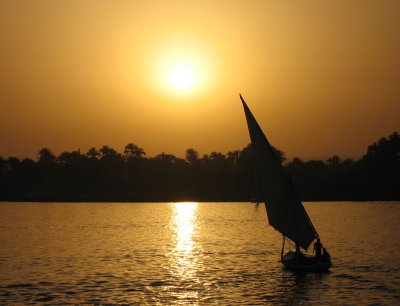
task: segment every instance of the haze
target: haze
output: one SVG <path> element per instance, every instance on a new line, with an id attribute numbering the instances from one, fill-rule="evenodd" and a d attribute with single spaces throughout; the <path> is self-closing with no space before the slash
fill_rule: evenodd
<path id="1" fill-rule="evenodd" d="M 183 156 L 186 149 L 192 147 L 202 153 L 240 149 L 250 142 L 244 115 L 238 93 L 242 94 L 271 142 L 289 156 L 308 158 L 334 155 L 356 157 L 364 154 L 368 145 L 400 128 L 400 1 L 357 1 L 47 1 L 0 1 L 0 156 L 35 157 L 40 148 L 48 147 L 56 153 L 80 149 L 83 153 L 90 147 L 108 145 L 121 152 L 127 143 L 133 142 L 144 148 L 149 156 L 165 152 Z M 179 75 L 174 87 L 165 75 Z"/>

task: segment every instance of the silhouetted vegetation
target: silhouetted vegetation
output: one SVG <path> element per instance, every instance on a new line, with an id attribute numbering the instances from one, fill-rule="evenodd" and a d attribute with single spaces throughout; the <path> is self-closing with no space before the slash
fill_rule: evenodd
<path id="1" fill-rule="evenodd" d="M 153 201 L 206 200 L 221 201 L 248 200 L 257 195 L 254 179 L 254 167 L 250 144 L 241 150 L 236 150 L 225 153 L 215 152 L 201 156 L 193 147 L 186 150 L 184 159 L 163 152 L 155 157 L 147 157 L 144 149 L 133 143 L 128 143 L 122 154 L 105 145 L 99 149 L 92 147 L 84 154 L 78 151 L 63 152 L 57 156 L 48 148 L 42 148 L 38 153 L 36 161 L 28 158 L 21 160 L 12 156 L 7 159 L 0 157 L 0 200 L 83 201 Z M 368 147 L 366 154 L 360 160 L 342 159 L 336 154 L 326 160 L 314 160 L 304 161 L 297 157 L 287 163 L 284 152 L 275 149 L 278 157 L 284 164 L 303 200 L 400 200 L 400 135 L 396 132 L 383 138 Z"/>

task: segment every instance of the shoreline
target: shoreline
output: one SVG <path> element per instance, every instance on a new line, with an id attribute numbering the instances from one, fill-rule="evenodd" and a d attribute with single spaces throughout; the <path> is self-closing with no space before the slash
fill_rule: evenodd
<path id="1" fill-rule="evenodd" d="M 234 195 L 230 194 L 210 194 L 206 195 L 196 194 L 183 193 L 179 194 L 75 194 L 67 195 L 63 194 L 19 195 L 0 195 L 0 202 L 70 202 L 74 203 L 83 202 L 103 202 L 107 203 L 114 202 L 139 203 L 170 202 L 256 202 L 253 196 L 238 194 Z M 391 196 L 385 195 L 368 195 L 366 194 L 361 196 L 348 196 L 343 195 L 333 196 L 311 196 L 301 197 L 301 202 L 326 202 L 349 201 L 359 202 L 372 201 L 400 201 L 399 197 L 392 195 Z"/>

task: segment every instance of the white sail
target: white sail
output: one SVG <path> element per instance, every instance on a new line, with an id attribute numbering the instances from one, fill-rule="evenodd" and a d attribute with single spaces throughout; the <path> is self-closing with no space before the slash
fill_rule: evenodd
<path id="1" fill-rule="evenodd" d="M 299 245 L 304 249 L 307 249 L 313 240 L 318 236 L 302 204 L 295 191 L 290 178 L 286 173 L 277 157 L 273 148 L 268 141 L 244 100 L 240 95 L 243 104 L 252 145 L 252 149 L 255 160 L 255 168 L 259 194 L 265 202 L 269 224 L 285 236 Z"/>

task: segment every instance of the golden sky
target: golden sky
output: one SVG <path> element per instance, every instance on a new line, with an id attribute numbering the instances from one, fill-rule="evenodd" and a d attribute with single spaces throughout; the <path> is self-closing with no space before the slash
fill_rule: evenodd
<path id="1" fill-rule="evenodd" d="M 186 149 L 192 147 L 202 153 L 240 149 L 250 142 L 243 111 L 238 94 L 242 93 L 271 143 L 285 152 L 289 157 L 320 158 L 338 154 L 345 157 L 359 157 L 364 154 L 368 145 L 380 138 L 400 129 L 400 1 L 337 0 L 333 1 L 187 1 L 36 1 L 2 0 L 0 6 L 0 156 L 35 157 L 40 148 L 49 146 L 56 154 L 80 148 L 83 153 L 91 146 L 99 147 L 106 144 L 121 152 L 127 143 L 133 142 L 144 148 L 149 156 L 164 152 L 183 156 Z"/>

